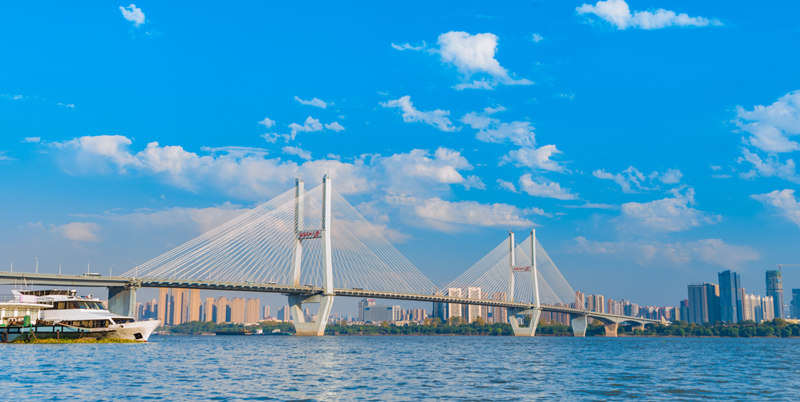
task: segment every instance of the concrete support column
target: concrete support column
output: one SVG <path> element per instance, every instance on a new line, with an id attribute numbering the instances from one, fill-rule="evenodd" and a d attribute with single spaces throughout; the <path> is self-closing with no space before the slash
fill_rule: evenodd
<path id="1" fill-rule="evenodd" d="M 333 295 L 316 295 L 311 297 L 299 295 L 289 295 L 289 301 L 291 314 L 294 328 L 297 336 L 323 336 L 331 310 L 334 299 Z M 306 321 L 302 307 L 303 303 L 319 303 L 319 308 L 316 320 Z"/>
<path id="2" fill-rule="evenodd" d="M 619 324 L 617 323 L 610 323 L 604 325 L 605 329 L 605 336 L 608 337 L 617 337 L 617 332 Z"/>
<path id="3" fill-rule="evenodd" d="M 124 316 L 133 316 L 135 312 L 136 296 L 136 288 L 132 286 L 126 286 L 122 287 L 108 287 L 108 310 L 113 313 Z"/>
<path id="4" fill-rule="evenodd" d="M 571 317 L 571 324 L 574 336 L 577 337 L 585 337 L 587 326 L 588 328 L 588 317 L 585 315 L 576 315 Z"/>
<path id="5" fill-rule="evenodd" d="M 535 332 L 541 315 L 541 309 L 534 308 L 523 312 L 509 310 L 508 319 L 513 331 L 514 336 L 518 336 L 531 337 L 535 336 Z M 527 327 L 520 326 L 516 314 L 521 314 L 531 315 L 531 321 Z"/>

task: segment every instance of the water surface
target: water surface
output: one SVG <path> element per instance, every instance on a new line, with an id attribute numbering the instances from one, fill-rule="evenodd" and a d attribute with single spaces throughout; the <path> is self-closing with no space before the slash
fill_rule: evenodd
<path id="1" fill-rule="evenodd" d="M 433 399 L 486 400 L 551 399 L 572 400 L 644 399 L 649 400 L 740 399 L 800 400 L 799 339 L 653 338 L 490 337 L 346 336 L 311 338 L 277 336 L 230 336 L 154 337 L 146 344 L 0 345 L 4 373 L 0 378 L 0 400 L 20 399 L 27 400 L 117 400 L 121 398 L 157 400 L 278 400 L 297 399 L 320 400 L 343 399 L 404 400 Z"/>

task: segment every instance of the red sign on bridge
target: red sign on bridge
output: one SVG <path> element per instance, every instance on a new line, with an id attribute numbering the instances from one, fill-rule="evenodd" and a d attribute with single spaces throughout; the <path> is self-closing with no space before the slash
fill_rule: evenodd
<path id="1" fill-rule="evenodd" d="M 528 272 L 532 269 L 531 268 L 530 266 L 516 266 L 518 267 L 514 267 L 513 270 L 515 272 Z"/>
<path id="2" fill-rule="evenodd" d="M 301 231 L 297 233 L 298 239 L 303 240 L 303 239 L 307 239 L 320 238 L 321 236 L 321 231 L 319 230 L 312 230 L 310 231 Z"/>

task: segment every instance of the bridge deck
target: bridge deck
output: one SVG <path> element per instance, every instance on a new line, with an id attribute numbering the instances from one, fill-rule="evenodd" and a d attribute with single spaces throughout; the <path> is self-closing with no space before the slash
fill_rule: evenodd
<path id="1" fill-rule="evenodd" d="M 272 293 L 313 296 L 324 292 L 322 288 L 310 286 L 296 286 L 277 284 L 221 282 L 139 278 L 44 274 L 13 272 L 0 272 L 0 285 L 74 286 L 79 287 L 114 287 L 177 288 Z M 365 298 L 373 298 L 447 303 L 501 307 L 522 311 L 534 308 L 535 304 L 485 299 L 474 299 L 441 295 L 433 295 L 387 292 L 358 289 L 334 289 L 334 296 Z M 570 314 L 574 316 L 583 315 L 593 318 L 621 321 L 632 321 L 640 323 L 661 323 L 657 320 L 596 312 L 563 306 L 541 305 L 541 311 Z"/>

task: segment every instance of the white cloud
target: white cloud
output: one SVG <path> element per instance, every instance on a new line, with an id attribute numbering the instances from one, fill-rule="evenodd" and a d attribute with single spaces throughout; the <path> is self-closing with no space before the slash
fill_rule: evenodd
<path id="1" fill-rule="evenodd" d="M 264 119 L 258 122 L 258 124 L 265 126 L 266 128 L 270 128 L 275 125 L 276 122 L 268 117 L 265 117 Z"/>
<path id="2" fill-rule="evenodd" d="M 392 48 L 399 51 L 411 50 L 416 51 L 421 51 L 426 49 L 426 45 L 424 41 L 423 40 L 422 45 L 418 46 L 414 46 L 408 43 L 404 43 L 399 45 L 394 43 L 391 43 Z"/>
<path id="3" fill-rule="evenodd" d="M 765 205 L 771 207 L 800 228 L 800 201 L 794 196 L 795 190 L 789 189 L 785 189 L 783 190 L 776 190 L 769 193 L 752 195 L 751 197 Z"/>
<path id="4" fill-rule="evenodd" d="M 186 208 L 178 207 L 155 211 L 151 210 L 141 210 L 134 212 L 122 214 L 108 214 L 97 217 L 121 223 L 127 226 L 136 226 L 142 228 L 180 228 L 191 227 L 194 234 L 205 233 L 251 209 L 227 202 L 219 206 L 200 208 Z"/>
<path id="5" fill-rule="evenodd" d="M 433 126 L 442 131 L 449 132 L 458 130 L 452 123 L 448 117 L 450 113 L 449 111 L 437 109 L 432 111 L 420 111 L 414 107 L 409 95 L 405 95 L 398 99 L 379 103 L 385 108 L 397 108 L 401 110 L 403 121 L 408 122 L 419 122 Z"/>
<path id="6" fill-rule="evenodd" d="M 432 158 L 427 150 L 415 149 L 407 153 L 401 153 L 381 158 L 379 163 L 383 171 L 380 175 L 392 192 L 405 193 L 424 193 L 431 190 L 431 184 L 458 184 L 468 188 L 475 187 L 480 188 L 484 187 L 479 178 L 473 176 L 466 178 L 458 171 L 472 170 L 473 167 L 459 152 L 449 149 L 440 147 L 434 153 Z"/>
<path id="7" fill-rule="evenodd" d="M 95 223 L 85 222 L 73 222 L 59 226 L 53 226 L 51 230 L 65 238 L 65 239 L 80 242 L 96 242 L 100 240 L 97 233 L 100 229 L 99 225 Z"/>
<path id="8" fill-rule="evenodd" d="M 283 146 L 282 151 L 286 154 L 295 155 L 305 160 L 311 160 L 312 158 L 311 153 L 298 147 L 288 146 Z"/>
<path id="9" fill-rule="evenodd" d="M 521 166 L 557 172 L 566 172 L 565 168 L 557 162 L 550 159 L 554 156 L 563 153 L 554 145 L 547 145 L 537 148 L 535 138 L 534 127 L 527 121 L 514 121 L 507 123 L 489 116 L 506 109 L 501 106 L 497 108 L 486 108 L 481 112 L 470 112 L 461 117 L 461 122 L 477 130 L 476 139 L 484 142 L 495 143 L 502 143 L 509 142 L 521 148 L 513 150 L 501 158 L 500 163 L 511 163 Z"/>
<path id="10" fill-rule="evenodd" d="M 75 105 L 73 104 L 68 104 L 60 102 L 56 103 L 60 106 L 62 106 L 70 109 L 74 109 L 75 107 Z"/>
<path id="11" fill-rule="evenodd" d="M 534 43 L 542 42 L 541 41 L 545 39 L 544 38 L 543 36 L 537 33 L 533 33 L 531 38 Z"/>
<path id="12" fill-rule="evenodd" d="M 439 48 L 438 52 L 443 62 L 453 64 L 462 75 L 464 82 L 455 89 L 475 88 L 490 89 L 499 84 L 512 85 L 529 85 L 534 83 L 527 79 L 514 80 L 505 68 L 501 66 L 499 62 L 495 57 L 497 46 L 498 37 L 490 33 L 482 33 L 471 35 L 466 32 L 452 31 L 440 35 L 438 39 Z M 488 75 L 490 79 L 470 81 L 474 75 Z"/>
<path id="13" fill-rule="evenodd" d="M 683 176 L 682 171 L 675 169 L 669 169 L 663 172 L 654 171 L 647 175 L 644 174 L 634 167 L 630 165 L 628 168 L 619 173 L 613 174 L 609 173 L 602 169 L 596 170 L 592 173 L 594 177 L 601 179 L 613 181 L 619 185 L 624 193 L 635 193 L 642 191 L 652 190 L 658 187 L 649 187 L 658 182 L 665 184 L 678 184 Z"/>
<path id="14" fill-rule="evenodd" d="M 549 159 L 555 155 L 563 153 L 557 149 L 556 146 L 551 144 L 536 148 L 532 148 L 524 147 L 517 150 L 512 150 L 500 160 L 504 163 L 513 163 L 518 166 L 522 166 L 557 172 L 564 172 L 565 168 L 557 162 Z"/>
<path id="15" fill-rule="evenodd" d="M 544 182 L 534 181 L 531 174 L 525 174 L 520 179 L 520 190 L 532 196 L 546 198 L 552 198 L 562 200 L 568 200 L 577 199 L 577 195 L 570 192 L 570 189 L 561 187 L 559 183 L 553 182 Z"/>
<path id="16" fill-rule="evenodd" d="M 300 98 L 297 95 L 293 98 L 300 104 L 312 106 L 324 109 L 328 107 L 328 103 L 318 98 L 314 97 L 313 99 L 309 100 L 304 100 Z"/>
<path id="17" fill-rule="evenodd" d="M 25 137 L 22 142 L 27 143 L 40 143 L 41 141 L 41 137 Z"/>
<path id="18" fill-rule="evenodd" d="M 500 179 L 498 179 L 497 182 L 498 186 L 503 189 L 512 192 L 516 193 L 517 191 L 515 185 L 511 182 Z"/>
<path id="19" fill-rule="evenodd" d="M 800 150 L 800 144 L 796 141 L 792 140 L 791 137 L 800 134 L 800 91 L 793 91 L 783 96 L 769 106 L 757 105 L 751 110 L 746 110 L 741 106 L 737 107 L 736 123 L 741 129 L 750 134 L 749 138 L 745 139 L 746 143 L 768 153 L 781 153 L 792 152 Z"/>
<path id="20" fill-rule="evenodd" d="M 140 8 L 136 8 L 135 4 L 131 4 L 127 7 L 120 6 L 119 8 L 124 18 L 129 21 L 134 23 L 137 28 L 145 22 L 145 15 Z"/>
<path id="21" fill-rule="evenodd" d="M 600 0 L 595 5 L 583 4 L 576 8 L 577 14 L 593 14 L 610 23 L 618 29 L 623 30 L 629 28 L 637 28 L 646 30 L 663 28 L 673 26 L 695 26 L 722 25 L 718 20 L 701 17 L 692 17 L 684 13 L 677 14 L 673 11 L 662 9 L 658 9 L 653 12 L 649 11 L 639 11 L 631 12 L 628 4 L 623 0 L 610 0 L 604 1 Z"/>
<path id="22" fill-rule="evenodd" d="M 0 151 L 0 162 L 13 160 L 13 158 L 6 156 L 7 152 L 8 151 Z"/>
<path id="23" fill-rule="evenodd" d="M 333 122 L 331 123 L 325 124 L 325 128 L 332 131 L 339 132 L 345 130 L 344 126 L 337 122 Z"/>
<path id="24" fill-rule="evenodd" d="M 295 123 L 291 123 L 287 126 L 290 128 L 292 137 L 293 139 L 298 132 L 315 132 L 323 130 L 323 126 L 318 119 L 308 116 L 304 123 L 302 125 Z"/>
<path id="25" fill-rule="evenodd" d="M 394 195 L 387 197 L 387 202 L 391 205 L 404 206 L 412 208 L 415 215 L 424 220 L 427 225 L 441 231 L 452 232 L 459 230 L 465 226 L 494 227 L 528 227 L 533 226 L 534 222 L 524 216 L 528 215 L 543 213 L 540 209 L 532 209 L 524 210 L 512 205 L 500 203 L 484 204 L 473 201 L 459 201 L 455 202 L 443 200 L 437 197 L 431 198 L 420 198 L 405 196 Z"/>
<path id="26" fill-rule="evenodd" d="M 658 232 L 675 232 L 682 231 L 705 224 L 718 222 L 720 217 L 707 214 L 692 207 L 695 203 L 693 188 L 684 188 L 682 193 L 680 189 L 671 190 L 673 197 L 643 203 L 631 202 L 623 204 L 621 208 L 622 214 L 620 228 L 627 231 L 635 233 L 638 228 Z"/>
<path id="27" fill-rule="evenodd" d="M 795 163 L 793 159 L 789 159 L 784 162 L 780 161 L 777 155 L 768 155 L 763 159 L 757 154 L 752 152 L 746 148 L 742 148 L 742 156 L 737 159 L 738 163 L 749 162 L 753 168 L 749 171 L 741 173 L 739 176 L 745 179 L 752 179 L 759 176 L 764 177 L 778 177 L 793 182 L 800 183 L 800 176 L 797 175 Z"/>
<path id="28" fill-rule="evenodd" d="M 717 266 L 726 267 L 736 266 L 747 261 L 756 261 L 761 258 L 760 254 L 748 246 L 731 245 L 718 238 L 710 238 L 686 242 L 627 241 L 615 242 L 592 241 L 580 236 L 575 238 L 576 247 L 571 249 L 577 252 L 590 254 L 611 255 L 623 260 L 632 260 L 643 266 L 649 266 L 660 263 L 667 267 L 678 265 L 685 265 L 697 261 Z"/>

